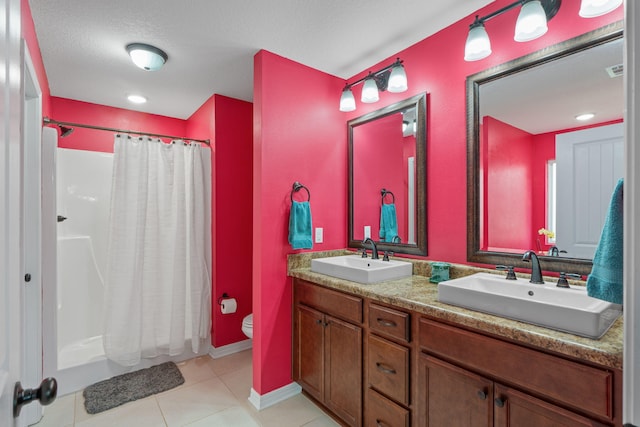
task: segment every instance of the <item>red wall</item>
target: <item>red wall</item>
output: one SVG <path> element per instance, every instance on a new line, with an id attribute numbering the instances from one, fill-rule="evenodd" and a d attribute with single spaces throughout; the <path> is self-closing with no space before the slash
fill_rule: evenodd
<path id="1" fill-rule="evenodd" d="M 347 163 L 346 136 L 346 119 L 338 109 L 339 95 L 344 84 L 342 80 L 265 51 L 261 51 L 254 57 L 254 143 L 253 162 L 253 302 L 254 324 L 253 361 L 253 388 L 261 395 L 291 383 L 291 339 L 292 301 L 291 280 L 287 276 L 287 254 L 296 253 L 287 242 L 291 187 L 297 180 L 310 190 L 313 227 L 324 227 L 324 244 L 314 243 L 313 250 L 328 250 L 346 247 Z"/>
<path id="2" fill-rule="evenodd" d="M 215 94 L 201 106 L 187 121 L 187 132 L 191 137 L 201 139 L 210 138 L 213 142 L 212 147 L 214 163 L 212 182 L 213 277 L 212 300 L 212 346 L 219 347 L 247 339 L 241 329 L 243 318 L 252 311 L 252 271 L 247 267 L 251 264 L 252 226 L 252 146 L 253 142 L 252 117 L 252 104 L 247 102 Z M 236 313 L 223 315 L 216 301 L 225 293 L 237 299 L 238 309 Z"/>
<path id="3" fill-rule="evenodd" d="M 488 217 L 484 218 L 484 227 L 488 227 L 487 232 L 488 237 L 486 250 L 506 251 L 515 248 L 529 248 L 531 237 L 530 231 L 532 227 L 532 192 L 533 166 L 532 162 L 533 142 L 532 135 L 508 124 L 487 116 L 483 120 L 483 130 L 488 147 L 487 154 L 487 169 L 486 186 L 483 196 L 485 197 Z"/>
<path id="4" fill-rule="evenodd" d="M 51 119 L 61 121 L 137 131 L 178 136 L 186 136 L 186 125 L 184 120 L 95 104 L 56 97 L 51 97 Z M 59 138 L 58 147 L 67 148 L 103 152 L 113 152 L 114 133 L 77 127 L 72 134 L 64 138 Z"/>

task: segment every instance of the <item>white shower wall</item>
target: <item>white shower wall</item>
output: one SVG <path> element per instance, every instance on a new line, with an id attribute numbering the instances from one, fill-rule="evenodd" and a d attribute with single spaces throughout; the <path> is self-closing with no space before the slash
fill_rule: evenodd
<path id="1" fill-rule="evenodd" d="M 88 360 L 103 354 L 101 339 L 96 338 L 102 335 L 102 303 L 104 291 L 104 272 L 106 267 L 107 239 L 107 229 L 110 201 L 113 154 L 58 148 L 57 153 L 56 193 L 57 214 L 68 218 L 62 222 L 57 222 L 58 286 L 57 298 L 58 366 L 61 369 L 84 363 Z"/>

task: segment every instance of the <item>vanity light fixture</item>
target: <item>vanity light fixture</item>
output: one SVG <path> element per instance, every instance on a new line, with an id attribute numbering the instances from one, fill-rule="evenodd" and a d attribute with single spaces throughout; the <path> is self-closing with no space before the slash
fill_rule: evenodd
<path id="1" fill-rule="evenodd" d="M 379 101 L 379 91 L 388 91 L 393 93 L 397 93 L 406 91 L 408 87 L 406 73 L 401 61 L 398 57 L 394 63 L 375 72 L 371 72 L 366 76 L 350 84 L 346 84 L 342 92 L 340 100 L 340 111 L 346 112 L 356 110 L 355 98 L 353 94 L 352 87 L 363 82 L 361 97 L 361 102 L 366 103 L 373 103 Z"/>
<path id="2" fill-rule="evenodd" d="M 591 18 L 600 16 L 608 13 L 614 10 L 622 4 L 624 0 L 581 0 L 581 6 L 579 12 L 579 16 L 586 18 Z"/>
<path id="3" fill-rule="evenodd" d="M 135 65 L 142 69 L 149 71 L 154 71 L 158 70 L 166 63 L 168 56 L 165 52 L 158 48 L 144 43 L 131 43 L 126 46 L 127 51 Z"/>
<path id="4" fill-rule="evenodd" d="M 483 17 L 476 15 L 474 22 L 470 25 L 470 29 L 465 46 L 465 61 L 474 61 L 486 58 L 491 54 L 491 47 L 490 40 L 485 28 L 485 22 L 510 10 L 521 5 L 521 9 L 516 22 L 514 41 L 523 42 L 533 40 L 543 35 L 547 32 L 547 22 L 557 14 L 561 4 L 561 0 L 519 0 Z"/>

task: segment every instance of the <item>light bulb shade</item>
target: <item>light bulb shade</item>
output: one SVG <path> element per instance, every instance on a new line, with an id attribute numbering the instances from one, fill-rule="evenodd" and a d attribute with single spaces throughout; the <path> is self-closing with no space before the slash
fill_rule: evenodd
<path id="1" fill-rule="evenodd" d="M 586 18 L 591 18 L 600 16 L 608 13 L 614 10 L 622 4 L 624 0 L 582 0 L 581 5 L 579 12 L 579 16 Z"/>
<path id="2" fill-rule="evenodd" d="M 163 51 L 153 46 L 140 43 L 134 43 L 126 46 L 126 49 L 135 65 L 147 71 L 155 71 L 160 69 L 164 65 L 168 58 L 167 54 Z"/>
<path id="3" fill-rule="evenodd" d="M 465 46 L 465 52 L 464 61 L 473 61 L 480 60 L 487 57 L 492 53 L 490 40 L 483 23 L 472 25 L 469 31 Z"/>
<path id="4" fill-rule="evenodd" d="M 546 14 L 539 0 L 533 0 L 525 3 L 522 7 L 516 23 L 514 41 L 523 42 L 533 40 L 545 34 L 548 31 Z"/>
<path id="5" fill-rule="evenodd" d="M 405 70 L 402 64 L 398 63 L 392 67 L 388 82 L 387 91 L 394 93 L 398 93 L 406 91 L 408 89 L 407 78 Z"/>
<path id="6" fill-rule="evenodd" d="M 361 101 L 364 103 L 373 103 L 379 101 L 379 94 L 377 85 L 373 77 L 368 77 L 364 82 L 361 97 Z"/>
<path id="7" fill-rule="evenodd" d="M 356 106 L 355 99 L 353 93 L 351 89 L 347 87 L 343 91 L 340 100 L 340 111 L 347 112 L 356 110 Z"/>

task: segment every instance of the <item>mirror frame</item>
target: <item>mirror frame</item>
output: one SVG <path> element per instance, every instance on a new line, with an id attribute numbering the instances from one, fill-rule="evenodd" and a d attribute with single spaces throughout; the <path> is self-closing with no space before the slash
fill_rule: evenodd
<path id="1" fill-rule="evenodd" d="M 427 255 L 426 204 L 426 145 L 427 141 L 426 130 L 426 93 L 421 93 L 410 98 L 358 117 L 347 122 L 348 144 L 348 248 L 364 248 L 362 242 L 353 238 L 354 234 L 353 171 L 353 133 L 354 127 L 362 125 L 383 117 L 400 112 L 408 108 L 415 107 L 417 120 L 416 138 L 416 218 L 417 222 L 416 229 L 416 244 L 395 244 L 375 241 L 379 251 L 390 251 L 396 253 L 419 255 Z"/>
<path id="2" fill-rule="evenodd" d="M 500 65 L 488 69 L 467 77 L 466 89 L 467 101 L 467 252 L 467 261 L 472 262 L 499 265 L 499 264 L 530 268 L 530 264 L 522 261 L 522 255 L 514 253 L 487 251 L 480 250 L 480 191 L 479 182 L 480 178 L 479 109 L 480 104 L 479 95 L 480 85 L 584 50 L 621 38 L 623 34 L 623 21 L 619 21 L 601 28 Z M 544 255 L 539 255 L 544 271 L 562 271 L 587 275 L 591 273 L 592 261 L 587 259 L 555 257 Z"/>

